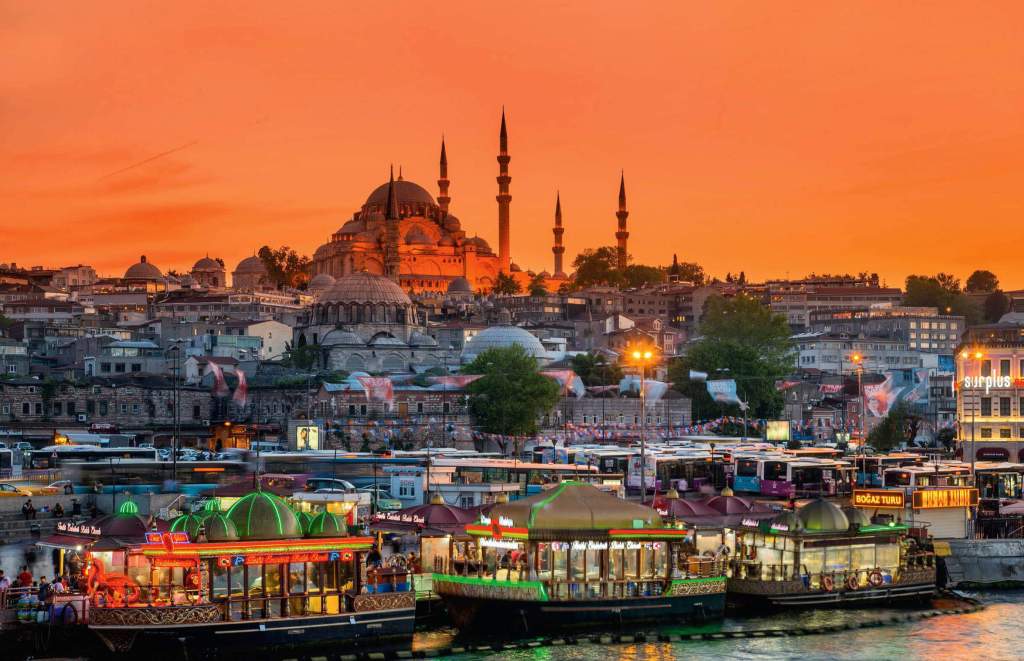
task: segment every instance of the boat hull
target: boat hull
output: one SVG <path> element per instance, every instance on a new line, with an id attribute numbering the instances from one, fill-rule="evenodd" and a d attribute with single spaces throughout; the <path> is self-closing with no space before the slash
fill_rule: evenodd
<path id="1" fill-rule="evenodd" d="M 334 615 L 221 622 L 166 624 L 90 624 L 89 628 L 95 633 L 112 653 L 130 654 L 134 657 L 148 653 L 155 654 L 160 658 L 179 656 L 183 658 L 233 658 L 250 655 L 255 651 L 265 654 L 306 649 L 341 648 L 406 649 L 410 647 L 415 624 L 415 605 L 404 608 L 364 612 L 343 613 Z"/>
<path id="2" fill-rule="evenodd" d="M 727 600 L 728 607 L 736 609 L 753 608 L 794 609 L 827 607 L 831 608 L 844 607 L 854 608 L 881 605 L 909 604 L 926 602 L 937 594 L 934 582 L 905 583 L 853 590 L 835 590 L 830 592 L 822 590 L 771 591 L 772 583 L 762 583 L 762 589 L 751 589 L 750 580 L 737 584 L 730 579 Z"/>

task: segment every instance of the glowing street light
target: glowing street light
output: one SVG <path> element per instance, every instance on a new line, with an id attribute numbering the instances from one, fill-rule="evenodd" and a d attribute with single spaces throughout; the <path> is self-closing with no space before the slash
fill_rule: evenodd
<path id="1" fill-rule="evenodd" d="M 649 347 L 637 347 L 629 354 L 634 364 L 639 368 L 640 374 L 640 468 L 639 480 L 641 491 L 641 503 L 645 500 L 647 490 L 646 486 L 645 419 L 646 410 L 645 375 L 647 365 L 653 362 L 655 354 Z"/>

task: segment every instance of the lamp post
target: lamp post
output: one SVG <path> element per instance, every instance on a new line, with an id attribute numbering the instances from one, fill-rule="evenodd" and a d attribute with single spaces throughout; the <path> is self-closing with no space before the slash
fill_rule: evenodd
<path id="1" fill-rule="evenodd" d="M 971 472 L 972 480 L 975 480 L 976 428 L 976 414 L 978 406 L 977 401 L 972 400 L 971 409 Z M 961 357 L 965 362 L 965 373 L 967 361 L 972 359 L 979 364 L 979 376 L 980 374 L 980 362 L 986 355 L 980 350 L 976 349 L 972 352 L 966 350 L 961 353 Z M 961 395 L 962 407 L 966 405 L 966 397 Z M 962 393 L 965 389 L 961 388 Z"/>
<path id="2" fill-rule="evenodd" d="M 177 485 L 177 459 L 180 431 L 180 391 L 179 387 L 181 364 L 181 345 L 188 341 L 183 338 L 175 338 L 168 341 L 173 345 L 167 350 L 175 353 L 174 376 L 172 383 L 173 387 L 173 394 L 172 398 L 174 410 L 173 420 L 172 451 L 172 484 Z"/>
<path id="3" fill-rule="evenodd" d="M 866 412 L 866 403 L 864 399 L 862 384 L 863 362 L 863 356 L 859 353 L 855 353 L 851 355 L 851 362 L 855 364 L 856 368 L 858 387 L 858 396 L 861 405 L 860 415 L 861 443 L 862 447 L 866 442 L 865 422 Z M 845 392 L 844 394 L 844 418 L 845 416 Z"/>
<path id="4" fill-rule="evenodd" d="M 641 503 L 646 499 L 646 459 L 645 436 L 645 409 L 646 399 L 645 386 L 646 366 L 654 359 L 654 352 L 649 348 L 636 348 L 630 354 L 634 363 L 638 366 L 640 373 L 640 391 L 639 395 L 640 409 L 640 461 L 639 480 L 641 492 Z"/>

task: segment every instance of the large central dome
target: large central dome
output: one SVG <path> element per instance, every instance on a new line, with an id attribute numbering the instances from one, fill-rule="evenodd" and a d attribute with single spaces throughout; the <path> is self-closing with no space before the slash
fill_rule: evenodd
<path id="1" fill-rule="evenodd" d="M 436 206 L 436 202 L 430 193 L 419 185 L 410 181 L 400 179 L 393 182 L 398 205 L 407 204 L 424 204 Z M 388 189 L 389 183 L 385 182 L 374 190 L 368 197 L 364 206 L 369 207 L 384 207 L 387 202 Z"/>
<path id="2" fill-rule="evenodd" d="M 402 306 L 411 306 L 412 302 L 400 286 L 384 276 L 375 275 L 364 271 L 350 274 L 336 280 L 332 286 L 322 293 L 319 302 L 324 303 L 347 303 L 396 304 Z"/>

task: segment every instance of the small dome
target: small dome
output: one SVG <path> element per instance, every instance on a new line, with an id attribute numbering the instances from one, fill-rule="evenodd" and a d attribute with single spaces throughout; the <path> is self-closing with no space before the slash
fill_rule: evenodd
<path id="1" fill-rule="evenodd" d="M 310 292 L 320 292 L 329 289 L 336 281 L 334 277 L 327 273 L 320 273 L 313 277 L 309 282 L 307 287 Z"/>
<path id="2" fill-rule="evenodd" d="M 312 517 L 309 527 L 307 529 L 307 535 L 311 537 L 334 537 L 347 536 L 348 533 L 347 526 L 344 520 L 329 512 L 324 511 Z"/>
<path id="3" fill-rule="evenodd" d="M 793 511 L 786 511 L 771 519 L 771 528 L 783 532 L 797 532 L 804 528 L 803 522 L 799 516 Z"/>
<path id="4" fill-rule="evenodd" d="M 408 344 L 415 347 L 437 347 L 438 343 L 434 338 L 418 331 L 414 331 L 410 336 Z"/>
<path id="5" fill-rule="evenodd" d="M 872 525 L 870 516 L 862 509 L 850 506 L 842 507 L 842 512 L 845 514 L 851 525 L 855 525 L 861 527 Z"/>
<path id="6" fill-rule="evenodd" d="M 724 515 L 739 514 L 745 513 L 750 511 L 751 507 L 749 502 L 739 497 L 728 495 L 724 494 L 707 499 L 704 504 L 720 513 Z"/>
<path id="7" fill-rule="evenodd" d="M 151 280 L 162 280 L 164 276 L 158 267 L 148 262 L 146 256 L 142 255 L 139 262 L 129 267 L 124 274 L 124 279 Z"/>
<path id="8" fill-rule="evenodd" d="M 358 335 L 351 331 L 337 329 L 328 332 L 323 338 L 321 342 L 322 346 L 336 346 L 340 345 L 349 346 L 365 346 L 367 342 Z"/>
<path id="9" fill-rule="evenodd" d="M 546 279 L 551 277 L 551 275 L 548 271 L 544 270 L 539 273 L 539 277 L 544 278 Z"/>
<path id="10" fill-rule="evenodd" d="M 377 333 L 369 342 L 370 346 L 377 347 L 407 347 L 406 343 L 399 339 L 388 333 Z"/>
<path id="11" fill-rule="evenodd" d="M 257 256 L 251 256 L 242 260 L 237 266 L 234 272 L 235 274 L 250 275 L 267 275 L 267 270 L 265 265 L 261 259 Z"/>
<path id="12" fill-rule="evenodd" d="M 521 267 L 517 264 L 515 263 L 511 263 L 510 266 L 510 271 L 513 272 L 520 272 L 522 271 Z"/>
<path id="13" fill-rule="evenodd" d="M 455 240 L 450 236 L 446 235 L 439 238 L 438 245 L 446 247 L 450 247 L 455 246 Z"/>
<path id="14" fill-rule="evenodd" d="M 307 512 L 303 511 L 296 511 L 296 515 L 299 521 L 303 533 L 308 533 L 310 524 L 313 518 L 313 516 Z"/>
<path id="15" fill-rule="evenodd" d="M 479 237 L 472 237 L 464 240 L 464 245 L 470 246 L 474 246 L 478 252 L 484 252 L 488 253 L 492 252 L 491 248 L 487 241 Z"/>
<path id="16" fill-rule="evenodd" d="M 472 294 L 473 292 L 472 286 L 467 278 L 460 276 L 453 279 L 449 284 L 447 290 L 447 294 Z"/>
<path id="17" fill-rule="evenodd" d="M 257 491 L 242 497 L 228 510 L 227 516 L 235 525 L 241 539 L 248 540 L 277 539 L 285 539 L 301 537 L 303 532 L 296 514 L 280 497 L 264 491 Z"/>
<path id="18" fill-rule="evenodd" d="M 321 295 L 321 302 L 340 303 L 388 303 L 403 306 L 412 306 L 412 301 L 399 285 L 386 277 L 372 274 L 363 271 L 350 274 L 337 279 L 335 283 Z"/>
<path id="19" fill-rule="evenodd" d="M 488 327 L 468 341 L 463 350 L 462 355 L 464 360 L 471 360 L 488 349 L 495 348 L 503 348 L 518 345 L 525 349 L 527 354 L 535 358 L 542 359 L 546 357 L 546 351 L 540 341 L 526 330 L 515 326 L 505 325 Z"/>
<path id="20" fill-rule="evenodd" d="M 169 530 L 173 532 L 183 532 L 187 533 L 190 539 L 195 539 L 197 533 L 203 522 L 203 518 L 194 514 L 188 513 L 175 518 L 171 523 Z"/>
<path id="21" fill-rule="evenodd" d="M 202 520 L 202 525 L 208 542 L 217 542 L 238 541 L 239 537 L 237 529 L 233 521 L 224 514 L 218 511 L 206 515 Z"/>
<path id="22" fill-rule="evenodd" d="M 365 231 L 365 224 L 363 220 L 359 219 L 354 219 L 345 223 L 338 231 L 339 234 L 356 234 Z"/>
<path id="23" fill-rule="evenodd" d="M 424 204 L 436 206 L 436 202 L 429 192 L 421 186 L 413 182 L 402 179 L 394 180 L 394 189 L 398 204 Z M 364 207 L 384 207 L 387 202 L 389 182 L 385 182 L 374 190 L 368 197 Z"/>
<path id="24" fill-rule="evenodd" d="M 197 261 L 193 266 L 192 271 L 197 272 L 208 272 L 225 270 L 223 266 L 215 260 L 210 258 L 207 256 Z"/>
<path id="25" fill-rule="evenodd" d="M 838 506 L 824 499 L 819 498 L 799 509 L 798 514 L 799 518 L 803 524 L 804 529 L 810 532 L 846 532 L 850 526 L 849 519 Z"/>

